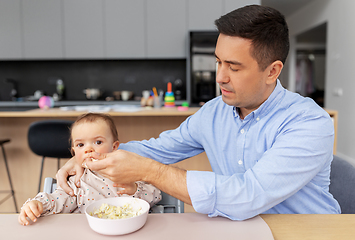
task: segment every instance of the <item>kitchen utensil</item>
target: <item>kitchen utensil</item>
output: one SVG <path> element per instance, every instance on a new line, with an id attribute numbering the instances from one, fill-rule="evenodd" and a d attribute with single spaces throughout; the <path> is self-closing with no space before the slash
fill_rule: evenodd
<path id="1" fill-rule="evenodd" d="M 133 96 L 133 92 L 132 91 L 128 91 L 124 90 L 125 91 L 121 91 L 121 98 L 123 101 L 127 101 L 128 100 Z"/>
<path id="2" fill-rule="evenodd" d="M 150 206 L 146 201 L 137 198 L 125 197 L 118 197 L 116 198 L 108 198 L 99 200 L 91 204 L 86 208 L 85 213 L 90 227 L 95 231 L 101 234 L 108 235 L 121 235 L 133 232 L 143 227 L 147 219 L 148 214 Z M 99 218 L 95 216 L 91 216 L 90 213 L 93 213 L 95 210 L 100 208 L 103 203 L 106 203 L 110 205 L 123 207 L 123 205 L 128 204 L 132 206 L 133 210 L 139 212 L 140 215 L 128 218 L 122 219 L 107 219 Z"/>
<path id="3" fill-rule="evenodd" d="M 87 88 L 89 89 L 84 89 L 83 92 L 86 96 L 87 99 L 91 100 L 95 100 L 99 98 L 102 94 L 101 90 L 97 88 Z"/>

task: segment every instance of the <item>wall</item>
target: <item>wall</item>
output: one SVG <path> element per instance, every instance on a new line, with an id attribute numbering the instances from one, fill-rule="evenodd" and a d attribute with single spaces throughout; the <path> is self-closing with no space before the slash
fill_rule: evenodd
<path id="1" fill-rule="evenodd" d="M 41 61 L 0 61 L 0 100 L 10 100 L 10 93 L 12 85 L 3 81 L 7 78 L 15 79 L 18 84 L 18 95 L 22 97 L 33 95 L 36 90 L 41 90 L 51 96 L 56 90 L 56 79 L 62 78 L 66 87 L 66 98 L 63 100 L 86 100 L 83 89 L 88 88 L 100 88 L 104 93 L 102 99 L 108 96 L 113 96 L 112 92 L 126 90 L 134 91 L 135 96 L 141 97 L 141 92 L 148 89 L 149 91 L 153 87 L 166 91 L 167 82 L 173 82 L 177 79 L 181 79 L 185 88 L 186 80 L 186 59 L 160 60 L 154 60 L 75 60 Z M 182 99 L 186 99 L 185 91 L 182 97 Z"/>
<path id="2" fill-rule="evenodd" d="M 355 23 L 354 8 L 355 10 L 355 1 L 351 0 L 316 0 L 293 14 L 287 18 L 288 26 L 289 24 L 291 42 L 293 42 L 292 38 L 299 34 L 326 22 L 327 22 L 327 56 L 326 60 L 325 107 L 329 109 L 337 110 L 339 114 L 337 154 L 342 157 L 355 164 L 355 150 L 354 146 L 355 140 L 355 129 L 352 121 L 355 117 L 355 112 L 353 109 L 355 102 L 355 96 L 353 92 L 355 88 L 354 71 L 353 71 L 355 62 L 354 58 L 355 54 L 355 50 L 354 46 L 355 40 L 355 31 L 352 30 Z M 290 65 L 288 71 L 292 72 Z"/>

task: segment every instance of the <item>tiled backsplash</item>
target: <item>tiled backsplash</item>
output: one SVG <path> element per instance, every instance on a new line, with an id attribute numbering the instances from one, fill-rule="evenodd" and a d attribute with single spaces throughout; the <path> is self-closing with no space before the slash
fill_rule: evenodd
<path id="1" fill-rule="evenodd" d="M 113 96 L 112 92 L 126 90 L 133 91 L 135 96 L 140 96 L 143 90 L 150 90 L 153 86 L 166 92 L 166 86 L 168 82 L 174 83 L 176 79 L 181 79 L 183 84 L 183 93 L 182 99 L 186 98 L 186 59 L 180 59 L 176 60 L 109 60 L 45 61 L 0 61 L 0 101 L 11 101 L 10 93 L 13 85 L 4 81 L 8 78 L 13 79 L 17 82 L 18 94 L 19 98 L 33 95 L 36 90 L 42 90 L 48 95 L 52 96 L 56 91 L 56 79 L 60 78 L 64 81 L 65 89 L 65 100 L 85 100 L 86 98 L 83 89 L 90 88 L 100 88 L 104 93 L 102 99 L 108 96 Z"/>

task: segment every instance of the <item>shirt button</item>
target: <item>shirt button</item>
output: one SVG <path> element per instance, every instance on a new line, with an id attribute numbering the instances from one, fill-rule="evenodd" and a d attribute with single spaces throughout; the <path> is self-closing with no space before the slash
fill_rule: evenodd
<path id="1" fill-rule="evenodd" d="M 240 132 L 242 135 L 244 133 L 244 129 L 243 128 Z"/>
<path id="2" fill-rule="evenodd" d="M 258 121 L 261 119 L 258 117 L 255 119 Z"/>
<path id="3" fill-rule="evenodd" d="M 242 159 L 241 161 L 240 159 L 238 162 L 239 165 L 242 165 L 243 163 Z"/>

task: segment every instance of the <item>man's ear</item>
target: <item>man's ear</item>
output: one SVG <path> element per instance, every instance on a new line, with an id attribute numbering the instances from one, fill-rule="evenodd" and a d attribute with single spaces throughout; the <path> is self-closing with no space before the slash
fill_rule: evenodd
<path id="1" fill-rule="evenodd" d="M 275 83 L 278 78 L 280 74 L 283 67 L 283 63 L 279 60 L 277 60 L 268 66 L 267 71 L 268 69 L 267 83 L 270 84 Z"/>
<path id="2" fill-rule="evenodd" d="M 117 149 L 119 145 L 119 141 L 115 141 L 113 144 L 113 150 L 117 150 Z"/>

